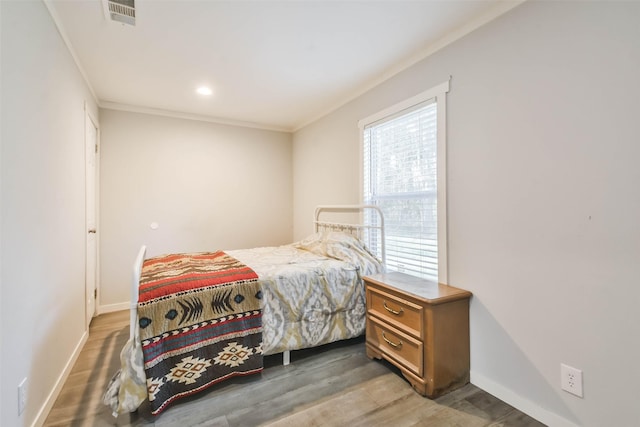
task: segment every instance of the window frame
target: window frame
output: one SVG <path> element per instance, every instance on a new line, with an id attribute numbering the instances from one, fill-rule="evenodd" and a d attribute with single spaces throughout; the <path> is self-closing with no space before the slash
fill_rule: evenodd
<path id="1" fill-rule="evenodd" d="M 447 81 L 358 121 L 359 133 L 359 197 L 362 202 L 364 198 L 363 188 L 364 184 L 364 160 L 363 156 L 364 144 L 364 131 L 366 127 L 377 122 L 398 114 L 405 110 L 411 109 L 417 105 L 432 100 L 436 103 L 437 118 L 436 122 L 437 130 L 436 145 L 437 143 L 436 156 L 437 174 L 436 178 L 437 192 L 437 223 L 438 235 L 437 239 L 438 251 L 438 283 L 448 284 L 448 235 L 447 212 L 447 175 L 446 166 L 447 162 L 446 131 L 447 126 L 446 115 L 446 95 L 449 91 L 450 85 L 450 77 Z"/>

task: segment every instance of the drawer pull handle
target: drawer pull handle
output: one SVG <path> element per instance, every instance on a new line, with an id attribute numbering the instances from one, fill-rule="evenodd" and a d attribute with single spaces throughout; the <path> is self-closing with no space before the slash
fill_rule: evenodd
<path id="1" fill-rule="evenodd" d="M 389 340 L 386 336 L 383 330 L 382 333 L 382 337 L 386 343 L 390 345 L 395 348 L 401 348 L 403 344 L 403 343 L 401 340 L 397 343 L 395 343 Z"/>
<path id="2" fill-rule="evenodd" d="M 383 307 L 389 312 L 395 315 L 401 315 L 399 314 L 403 313 L 403 309 L 400 307 L 398 311 L 395 310 L 387 306 L 387 305 L 386 301 L 383 301 Z"/>

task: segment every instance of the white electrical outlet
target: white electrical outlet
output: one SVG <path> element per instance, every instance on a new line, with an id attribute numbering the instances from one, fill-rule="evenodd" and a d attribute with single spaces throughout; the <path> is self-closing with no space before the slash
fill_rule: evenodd
<path id="1" fill-rule="evenodd" d="M 21 415 L 24 411 L 26 405 L 27 389 L 27 379 L 26 377 L 19 383 L 18 388 L 18 415 Z"/>
<path id="2" fill-rule="evenodd" d="M 564 364 L 561 364 L 561 385 L 562 389 L 579 397 L 583 398 L 583 390 L 582 371 L 580 370 Z"/>

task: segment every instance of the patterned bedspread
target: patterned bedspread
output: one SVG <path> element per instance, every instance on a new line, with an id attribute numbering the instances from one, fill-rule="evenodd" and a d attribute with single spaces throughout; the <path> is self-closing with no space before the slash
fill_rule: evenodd
<path id="1" fill-rule="evenodd" d="M 263 319 L 263 349 L 265 355 L 276 354 L 284 351 L 314 347 L 336 341 L 357 337 L 364 333 L 366 306 L 362 276 L 382 272 L 382 264 L 356 239 L 348 234 L 334 232 L 326 235 L 313 235 L 306 239 L 291 245 L 228 251 L 228 253 L 251 267 L 259 276 L 264 296 Z"/>
<path id="2" fill-rule="evenodd" d="M 138 307 L 139 331 L 142 348 L 148 395 L 153 414 L 158 414 L 173 400 L 202 390 L 220 381 L 233 376 L 256 373 L 262 371 L 262 294 L 256 273 L 248 267 L 220 250 L 213 253 L 177 254 L 148 259 L 144 262 L 140 284 Z"/>

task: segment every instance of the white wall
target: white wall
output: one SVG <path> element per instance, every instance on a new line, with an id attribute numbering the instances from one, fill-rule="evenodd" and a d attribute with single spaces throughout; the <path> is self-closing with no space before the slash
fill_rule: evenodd
<path id="1" fill-rule="evenodd" d="M 39 1 L 8 2 L 1 1 L 2 85 L 1 246 L 1 301 L 2 343 L 0 353 L 2 418 L 0 424 L 4 426 L 30 425 L 41 418 L 45 405 L 54 403 L 50 399 L 66 366 L 84 337 L 85 207 L 84 182 L 84 102 L 88 101 L 92 112 L 97 116 L 97 107 L 74 62 L 58 33 L 45 5 Z M 18 417 L 17 385 L 25 376 L 28 380 L 27 406 L 23 415 Z"/>
<path id="2" fill-rule="evenodd" d="M 637 384 L 640 379 L 640 315 L 638 310 L 640 265 L 640 168 L 637 164 L 640 157 L 640 84 L 640 2 L 545 2 L 529 1 L 452 44 L 294 135 L 294 239 L 308 233 L 306 215 L 312 205 L 328 202 L 357 202 L 359 181 L 354 175 L 359 163 L 358 120 L 453 77 L 448 98 L 448 142 L 449 252 L 450 283 L 474 292 L 471 309 L 471 381 L 550 425 L 619 426 L 640 425 Z M 584 370 L 584 399 L 577 398 L 560 390 L 560 362 Z"/>
<path id="3" fill-rule="evenodd" d="M 314 231 L 312 219 L 315 208 L 320 205 L 357 204 L 360 193 L 358 182 L 360 171 L 359 137 L 356 119 L 355 123 L 350 114 L 334 114 L 294 133 L 293 158 L 294 241 L 305 237 Z"/>
<path id="4" fill-rule="evenodd" d="M 2 375 L 4 369 L 2 361 L 3 357 L 1 349 L 4 348 L 3 339 L 3 329 L 2 300 L 3 302 L 2 293 L 3 283 L 2 276 L 2 247 L 3 243 L 2 234 L 2 211 L 3 213 L 2 204 L 2 195 L 0 191 L 0 379 Z M 0 177 L 2 177 L 2 157 L 3 145 L 2 140 L 3 134 L 2 130 L 3 126 L 2 124 L 3 120 L 2 111 L 2 102 L 0 102 Z M 0 100 L 3 100 L 2 91 L 2 78 L 1 80 L 2 68 L 1 63 L 3 44 L 3 33 L 0 26 Z M 0 422 L 2 419 L 2 414 L 3 400 L 1 397 L 2 391 L 0 388 Z M 2 22 L 2 7 L 0 7 L 0 25 Z M 0 181 L 0 190 L 1 188 L 1 179 Z"/>
<path id="5" fill-rule="evenodd" d="M 3 302 L 2 293 L 3 283 L 2 276 L 2 247 L 3 243 L 2 234 L 2 211 L 3 213 L 2 204 L 2 195 L 0 191 L 0 379 L 2 375 L 4 369 L 2 361 L 3 357 L 1 349 L 4 348 L 3 339 L 3 329 L 2 300 Z M 2 141 L 3 133 L 1 130 L 3 127 L 2 123 L 3 119 L 2 112 L 2 102 L 0 102 L 0 177 L 2 177 L 2 157 L 3 145 Z M 0 100 L 3 100 L 2 91 L 2 78 L 1 80 L 2 68 L 1 63 L 3 44 L 3 33 L 0 26 Z M 2 419 L 2 415 L 3 399 L 0 397 L 0 422 Z M 0 25 L 2 22 L 2 7 L 0 7 Z M 0 395 L 1 397 L 2 391 L 0 388 Z M 0 181 L 0 189 L 1 187 L 1 179 Z"/>
<path id="6" fill-rule="evenodd" d="M 292 203 L 291 134 L 136 113 L 102 109 L 101 114 L 101 206 L 100 210 L 101 312 L 128 306 L 132 264 L 140 246 L 146 243 L 149 256 L 173 252 L 206 251 L 289 244 L 292 238 Z M 155 231 L 150 228 L 152 221 L 160 225 Z"/>

